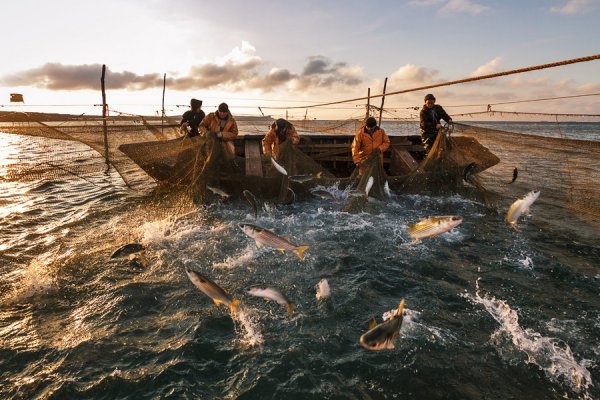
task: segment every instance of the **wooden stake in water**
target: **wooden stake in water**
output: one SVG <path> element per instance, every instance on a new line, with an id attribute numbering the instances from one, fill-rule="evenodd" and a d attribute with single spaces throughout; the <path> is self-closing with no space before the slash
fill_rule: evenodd
<path id="1" fill-rule="evenodd" d="M 110 166 L 108 148 L 107 126 L 106 117 L 107 119 L 108 108 L 106 103 L 105 80 L 106 65 L 103 64 L 102 69 L 101 81 L 102 101 L 102 111 L 103 129 L 103 133 L 105 153 L 105 161 L 108 167 Z"/>
<path id="2" fill-rule="evenodd" d="M 385 97 L 387 82 L 388 78 L 386 76 L 384 83 L 384 85 L 382 95 L 381 107 L 379 111 L 379 121 L 378 125 L 381 126 L 382 116 L 383 109 L 384 105 Z"/>

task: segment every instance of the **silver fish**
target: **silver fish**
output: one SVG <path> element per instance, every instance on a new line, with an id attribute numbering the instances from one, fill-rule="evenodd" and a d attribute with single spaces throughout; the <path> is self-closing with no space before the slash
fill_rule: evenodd
<path id="1" fill-rule="evenodd" d="M 293 175 L 288 178 L 290 181 L 300 183 L 304 183 L 312 180 L 316 178 L 320 178 L 323 172 L 319 172 L 315 175 Z"/>
<path id="2" fill-rule="evenodd" d="M 255 288 L 251 288 L 248 290 L 248 294 L 270 300 L 274 301 L 286 307 L 289 316 L 292 314 L 296 307 L 296 305 L 288 300 L 286 296 L 276 289 L 269 287 L 257 287 Z"/>
<path id="3" fill-rule="evenodd" d="M 360 337 L 359 342 L 365 349 L 372 350 L 377 350 L 392 349 L 395 347 L 394 343 L 399 335 L 399 332 L 403 321 L 404 299 L 402 299 L 399 305 L 397 312 L 389 319 L 379 324 L 376 323 L 375 319 L 372 319 L 369 325 L 369 330 Z"/>
<path id="4" fill-rule="evenodd" d="M 392 193 L 390 189 L 388 181 L 386 179 L 384 186 L 384 191 L 387 197 L 392 197 Z"/>
<path id="5" fill-rule="evenodd" d="M 258 210 L 258 201 L 254 194 L 248 190 L 243 190 L 243 194 L 248 203 L 249 203 L 253 210 L 255 219 L 257 218 Z"/>
<path id="6" fill-rule="evenodd" d="M 288 175 L 288 174 L 284 167 L 279 164 L 271 157 L 271 161 L 274 166 L 275 167 L 277 171 L 286 176 Z"/>
<path id="7" fill-rule="evenodd" d="M 232 298 L 219 286 L 208 278 L 203 276 L 197 272 L 190 269 L 186 266 L 185 271 L 191 282 L 201 291 L 212 299 L 215 304 L 224 304 L 229 307 L 232 312 L 236 312 L 241 301 Z"/>
<path id="8" fill-rule="evenodd" d="M 132 254 L 140 252 L 145 250 L 145 248 L 142 244 L 136 243 L 130 243 L 125 245 L 114 251 L 112 255 L 111 254 L 111 258 L 116 258 L 121 257 L 128 256 Z"/>
<path id="9" fill-rule="evenodd" d="M 331 193 L 328 191 L 318 189 L 320 190 L 317 190 L 311 191 L 311 194 L 317 197 L 319 197 L 323 199 L 330 200 L 338 201 L 337 197 L 336 197 Z"/>
<path id="10" fill-rule="evenodd" d="M 431 217 L 422 220 L 417 223 L 409 225 L 409 233 L 411 237 L 417 241 L 424 238 L 433 237 L 448 231 L 461 224 L 463 220 L 461 216 L 440 216 L 436 217 Z"/>
<path id="11" fill-rule="evenodd" d="M 365 188 L 365 193 L 367 197 L 369 193 L 371 188 L 372 188 L 374 182 L 374 178 L 371 176 L 370 176 L 367 181 Z"/>
<path id="12" fill-rule="evenodd" d="M 517 224 L 519 218 L 523 213 L 527 213 L 531 205 L 536 201 L 539 196 L 541 192 L 539 191 L 531 191 L 525 196 L 521 199 L 516 200 L 510 207 L 505 217 L 505 220 L 514 230 L 519 231 Z"/>
<path id="13" fill-rule="evenodd" d="M 327 280 L 328 279 L 321 279 L 316 286 L 317 290 L 316 292 L 316 296 L 317 300 L 321 300 L 326 298 L 330 296 L 331 292 L 329 284 Z"/>
<path id="14" fill-rule="evenodd" d="M 296 246 L 291 243 L 286 239 L 278 236 L 271 231 L 256 225 L 245 223 L 240 223 L 239 227 L 246 235 L 255 240 L 257 247 L 265 246 L 274 248 L 282 252 L 285 250 L 293 251 L 301 260 L 305 259 L 303 253 L 310 247 L 306 245 Z"/>
<path id="15" fill-rule="evenodd" d="M 207 185 L 206 188 L 210 190 L 213 193 L 222 197 L 226 199 L 230 197 L 230 195 L 218 188 Z"/>

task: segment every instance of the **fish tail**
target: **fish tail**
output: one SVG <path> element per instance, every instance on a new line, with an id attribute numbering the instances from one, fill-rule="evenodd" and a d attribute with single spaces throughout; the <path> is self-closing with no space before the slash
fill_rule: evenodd
<path id="1" fill-rule="evenodd" d="M 241 303 L 241 301 L 237 299 L 233 299 L 230 305 L 230 309 L 233 314 L 237 313 L 239 306 Z"/>
<path id="2" fill-rule="evenodd" d="M 402 298 L 399 304 L 397 311 L 396 316 L 402 317 L 403 312 L 404 310 L 404 306 L 405 302 L 404 298 Z"/>
<path id="3" fill-rule="evenodd" d="M 289 303 L 287 307 L 288 316 L 292 316 L 291 315 L 297 307 L 297 305 L 293 303 Z"/>
<path id="4" fill-rule="evenodd" d="M 310 247 L 307 245 L 301 245 L 303 246 L 299 246 L 296 251 L 296 254 L 300 260 L 304 260 L 304 256 L 303 253 Z"/>
<path id="5" fill-rule="evenodd" d="M 316 178 L 321 178 L 322 174 L 322 171 L 320 171 L 316 174 Z"/>

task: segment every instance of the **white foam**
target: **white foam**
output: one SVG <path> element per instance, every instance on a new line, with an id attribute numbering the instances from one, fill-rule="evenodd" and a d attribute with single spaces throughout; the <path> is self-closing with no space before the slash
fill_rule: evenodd
<path id="1" fill-rule="evenodd" d="M 259 252 L 253 242 L 252 244 L 247 246 L 240 254 L 229 256 L 222 262 L 213 263 L 212 268 L 234 268 L 242 266 L 246 264 L 250 261 L 254 259 Z"/>
<path id="2" fill-rule="evenodd" d="M 531 329 L 524 329 L 519 325 L 517 312 L 512 309 L 506 301 L 496 299 L 490 295 L 479 296 L 479 278 L 476 282 L 476 292 L 475 296 L 468 294 L 464 295 L 474 302 L 483 305 L 490 315 L 500 324 L 500 328 L 490 337 L 496 341 L 501 340 L 503 335 L 509 337 L 513 345 L 527 354 L 527 362 L 534 364 L 541 368 L 550 379 L 559 383 L 566 381 L 571 388 L 578 392 L 592 385 L 591 374 L 582 363 L 576 361 L 568 344 L 562 343 L 557 339 L 543 336 Z"/>
<path id="3" fill-rule="evenodd" d="M 240 327 L 242 336 L 241 343 L 246 346 L 251 346 L 263 345 L 264 339 L 259 329 L 258 316 L 250 309 L 241 305 L 240 306 L 236 313 L 232 313 L 232 318 L 236 326 L 236 332 Z"/>
<path id="4" fill-rule="evenodd" d="M 14 304 L 30 301 L 34 298 L 48 294 L 57 290 L 57 286 L 55 277 L 51 270 L 51 264 L 50 255 L 41 256 L 31 261 L 29 265 L 23 270 L 21 279 L 12 292 L 8 293 L 8 295 L 4 297 L 3 302 Z"/>

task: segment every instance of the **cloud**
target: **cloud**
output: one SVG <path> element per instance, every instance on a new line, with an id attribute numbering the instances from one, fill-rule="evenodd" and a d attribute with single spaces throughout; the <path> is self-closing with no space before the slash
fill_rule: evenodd
<path id="1" fill-rule="evenodd" d="M 550 8 L 551 12 L 562 14 L 577 14 L 582 13 L 588 10 L 598 2 L 597 0 L 568 0 L 564 5 L 560 6 L 555 6 Z"/>
<path id="2" fill-rule="evenodd" d="M 489 9 L 489 7 L 476 3 L 471 0 L 412 0 L 407 3 L 410 5 L 422 7 L 431 7 L 441 5 L 443 4 L 438 13 L 466 13 L 474 15 L 480 14 L 480 13 Z"/>
<path id="3" fill-rule="evenodd" d="M 0 79 L 0 84 L 7 86 L 31 86 L 53 90 L 87 90 L 85 89 L 98 90 L 100 87 L 100 81 L 102 64 L 66 65 L 58 63 L 47 63 L 40 67 L 28 70 L 15 74 L 6 76 Z M 114 89 L 126 88 L 134 90 L 146 89 L 153 87 L 162 86 L 162 75 L 157 73 L 140 75 L 128 71 L 118 72 L 113 72 L 107 67 L 106 78 L 107 88 Z"/>
<path id="4" fill-rule="evenodd" d="M 224 56 L 192 66 L 185 76 L 172 75 L 167 77 L 167 86 L 174 90 L 216 89 L 234 91 L 257 89 L 267 93 L 277 87 L 286 86 L 290 90 L 300 90 L 304 91 L 335 87 L 339 88 L 356 86 L 363 82 L 362 67 L 350 66 L 344 62 L 335 62 L 321 55 L 308 57 L 301 73 L 294 73 L 287 69 L 274 67 L 265 73 L 266 64 L 261 57 L 256 54 L 256 49 L 246 41 Z M 66 65 L 58 63 L 47 63 L 45 65 L 0 78 L 0 84 L 7 86 L 31 86 L 53 90 L 99 90 L 102 64 Z M 106 83 L 108 89 L 142 90 L 152 88 L 161 88 L 163 84 L 163 73 L 137 74 L 129 71 L 115 72 L 107 68 Z"/>
<path id="5" fill-rule="evenodd" d="M 435 79 L 439 72 L 440 71 L 425 68 L 411 64 L 406 64 L 394 72 L 390 76 L 390 83 L 394 84 L 397 82 L 404 84 L 422 84 L 424 83 L 429 84 L 440 81 Z"/>
<path id="6" fill-rule="evenodd" d="M 496 57 L 493 59 L 485 64 L 480 66 L 468 76 L 472 77 L 491 74 L 497 71 L 497 68 L 500 62 L 501 58 L 500 57 Z"/>
<path id="7" fill-rule="evenodd" d="M 484 11 L 488 10 L 489 7 L 473 2 L 470 0 L 450 0 L 445 6 L 440 9 L 440 12 L 459 13 L 466 13 L 474 15 L 477 15 Z"/>

